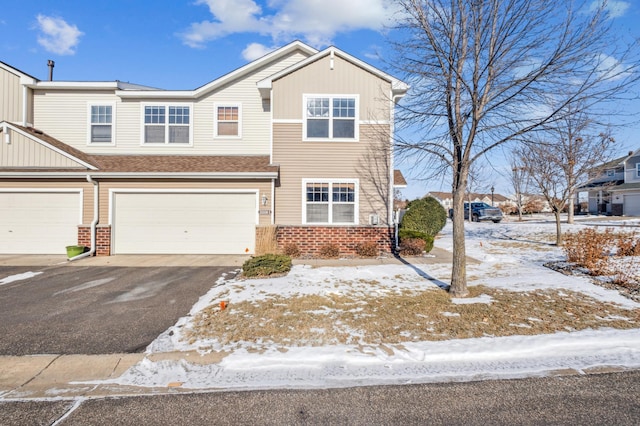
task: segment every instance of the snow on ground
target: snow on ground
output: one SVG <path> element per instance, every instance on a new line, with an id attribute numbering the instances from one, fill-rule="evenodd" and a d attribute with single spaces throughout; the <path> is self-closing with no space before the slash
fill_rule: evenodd
<path id="1" fill-rule="evenodd" d="M 295 266 L 286 277 L 245 281 L 223 278 L 193 307 L 189 316 L 182 318 L 147 348 L 147 353 L 196 350 L 206 347 L 231 352 L 218 363 L 202 365 L 179 361 L 152 361 L 147 358 L 110 383 L 144 386 L 166 386 L 179 381 L 184 388 L 241 389 L 336 387 L 381 384 L 415 383 L 538 376 L 566 369 L 581 371 L 597 367 L 640 368 L 640 329 L 624 330 L 604 329 L 531 336 L 489 337 L 431 342 L 412 342 L 389 346 L 340 345 L 317 347 L 268 348 L 260 353 L 242 347 L 233 349 L 220 346 L 216 341 L 200 341 L 189 344 L 180 340 L 182 330 L 189 327 L 192 315 L 223 297 L 232 304 L 242 301 L 263 299 L 275 295 L 290 296 L 294 295 L 340 293 L 382 294 L 403 289 L 421 289 L 446 283 L 450 278 L 450 264 L 417 264 L 411 265 L 394 264 L 373 266 L 312 268 L 304 265 Z M 466 224 L 468 256 L 479 261 L 467 264 L 469 285 L 484 285 L 519 291 L 553 288 L 577 291 L 603 301 L 615 302 L 627 308 L 640 308 L 640 304 L 621 296 L 618 292 L 593 285 L 587 278 L 560 274 L 542 266 L 544 262 L 563 259 L 562 251 L 552 245 L 556 224 L 543 219 L 538 221 Z M 449 222 L 436 242 L 436 247 L 451 250 L 451 225 Z M 563 230 L 577 231 L 587 224 L 563 225 Z M 485 296 L 471 302 L 492 303 L 489 297 Z"/>

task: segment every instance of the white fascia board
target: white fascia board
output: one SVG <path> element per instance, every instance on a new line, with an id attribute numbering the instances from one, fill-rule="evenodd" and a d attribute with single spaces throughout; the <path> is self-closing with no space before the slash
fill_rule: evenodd
<path id="1" fill-rule="evenodd" d="M 84 90 L 88 89 L 95 90 L 119 90 L 119 82 L 115 81 L 107 82 L 91 82 L 69 81 L 39 81 L 34 84 L 26 85 L 33 89 L 54 89 L 77 90 Z"/>
<path id="2" fill-rule="evenodd" d="M 297 50 L 301 50 L 311 55 L 317 54 L 317 50 L 299 41 L 295 41 L 287 45 L 266 55 L 235 70 L 194 90 L 180 91 L 169 91 L 159 90 L 155 91 L 143 90 L 135 90 L 119 91 L 115 94 L 123 98 L 172 98 L 194 99 L 200 97 L 209 92 L 240 78 L 267 63 L 271 62 L 288 53 Z"/>
<path id="3" fill-rule="evenodd" d="M 277 179 L 277 172 L 217 173 L 157 173 L 153 172 L 145 173 L 97 173 L 85 171 L 70 172 L 0 172 L 0 178 L 40 178 L 44 179 L 59 178 L 80 178 L 85 179 L 88 173 L 94 178 L 107 179 L 137 178 L 152 179 L 235 179 Z"/>
<path id="4" fill-rule="evenodd" d="M 169 99 L 193 99 L 197 97 L 194 91 L 176 90 L 177 91 L 165 90 L 118 90 L 114 93 L 121 98 L 143 98 L 154 99 L 158 98 Z"/>
<path id="5" fill-rule="evenodd" d="M 79 164 L 88 169 L 93 170 L 97 170 L 97 167 L 91 164 L 87 163 L 68 153 L 63 151 L 32 134 L 26 132 L 14 126 L 10 123 L 3 120 L 0 124 L 7 127 L 29 139 L 34 141 L 59 154 Z"/>

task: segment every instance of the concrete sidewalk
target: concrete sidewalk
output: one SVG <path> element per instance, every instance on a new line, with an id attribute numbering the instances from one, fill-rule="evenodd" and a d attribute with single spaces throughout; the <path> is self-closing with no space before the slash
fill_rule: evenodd
<path id="1" fill-rule="evenodd" d="M 180 382 L 170 383 L 165 387 L 150 388 L 146 387 L 126 386 L 109 383 L 96 383 L 116 378 L 136 364 L 146 358 L 154 362 L 166 360 L 170 361 L 183 360 L 193 364 L 210 364 L 220 362 L 222 358 L 219 354 L 201 355 L 195 352 L 172 352 L 155 354 L 60 355 L 6 356 L 0 358 L 0 401 L 35 399 L 58 399 L 97 398 L 111 396 L 149 395 L 171 393 L 192 393 L 193 389 L 183 389 Z"/>

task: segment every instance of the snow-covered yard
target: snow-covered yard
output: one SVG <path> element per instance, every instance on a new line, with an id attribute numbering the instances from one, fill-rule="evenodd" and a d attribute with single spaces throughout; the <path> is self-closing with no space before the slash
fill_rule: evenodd
<path id="1" fill-rule="evenodd" d="M 410 383 L 542 375 L 570 369 L 580 371 L 605 367 L 640 368 L 640 305 L 612 290 L 597 286 L 587 277 L 564 275 L 543 266 L 545 262 L 563 260 L 563 252 L 551 244 L 555 230 L 554 222 L 543 219 L 535 221 L 467 224 L 467 255 L 479 262 L 468 262 L 469 287 L 476 290 L 473 298 L 451 300 L 438 286 L 450 280 L 450 265 L 414 262 L 410 265 L 394 263 L 372 266 L 313 268 L 299 264 L 285 277 L 252 280 L 220 279 L 187 315 L 150 345 L 147 353 L 182 351 L 218 352 L 222 361 L 212 364 L 145 360 L 111 382 L 149 386 L 165 386 L 177 383 L 186 388 L 250 389 L 280 387 L 334 387 L 389 383 Z M 436 246 L 450 251 L 452 247 L 450 222 L 436 241 Z M 580 230 L 586 224 L 564 225 L 565 230 Z M 230 304 L 224 311 L 218 307 L 222 299 Z"/>

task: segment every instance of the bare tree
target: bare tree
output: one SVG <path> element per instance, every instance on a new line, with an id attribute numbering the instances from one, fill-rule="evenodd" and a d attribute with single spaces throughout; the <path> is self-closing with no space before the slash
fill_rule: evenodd
<path id="1" fill-rule="evenodd" d="M 511 154 L 510 161 L 511 173 L 509 177 L 514 192 L 518 217 L 518 221 L 522 221 L 522 215 L 524 204 L 523 196 L 528 190 L 530 182 L 530 178 L 527 169 L 517 155 Z"/>
<path id="2" fill-rule="evenodd" d="M 630 50 L 618 51 L 613 40 L 605 2 L 591 10 L 592 0 L 395 0 L 399 8 L 395 30 L 390 32 L 394 66 L 413 87 L 398 113 L 398 123 L 408 137 L 397 139 L 396 146 L 401 155 L 416 155 L 432 176 L 451 173 L 453 200 L 453 261 L 450 294 L 460 297 L 467 295 L 463 205 L 470 166 L 493 149 L 561 119 L 568 105 L 581 100 L 593 105 L 605 100 L 616 100 L 626 93 L 621 90 L 637 79 L 638 61 L 630 57 Z M 549 98 L 554 98 L 555 109 L 548 109 Z"/>

